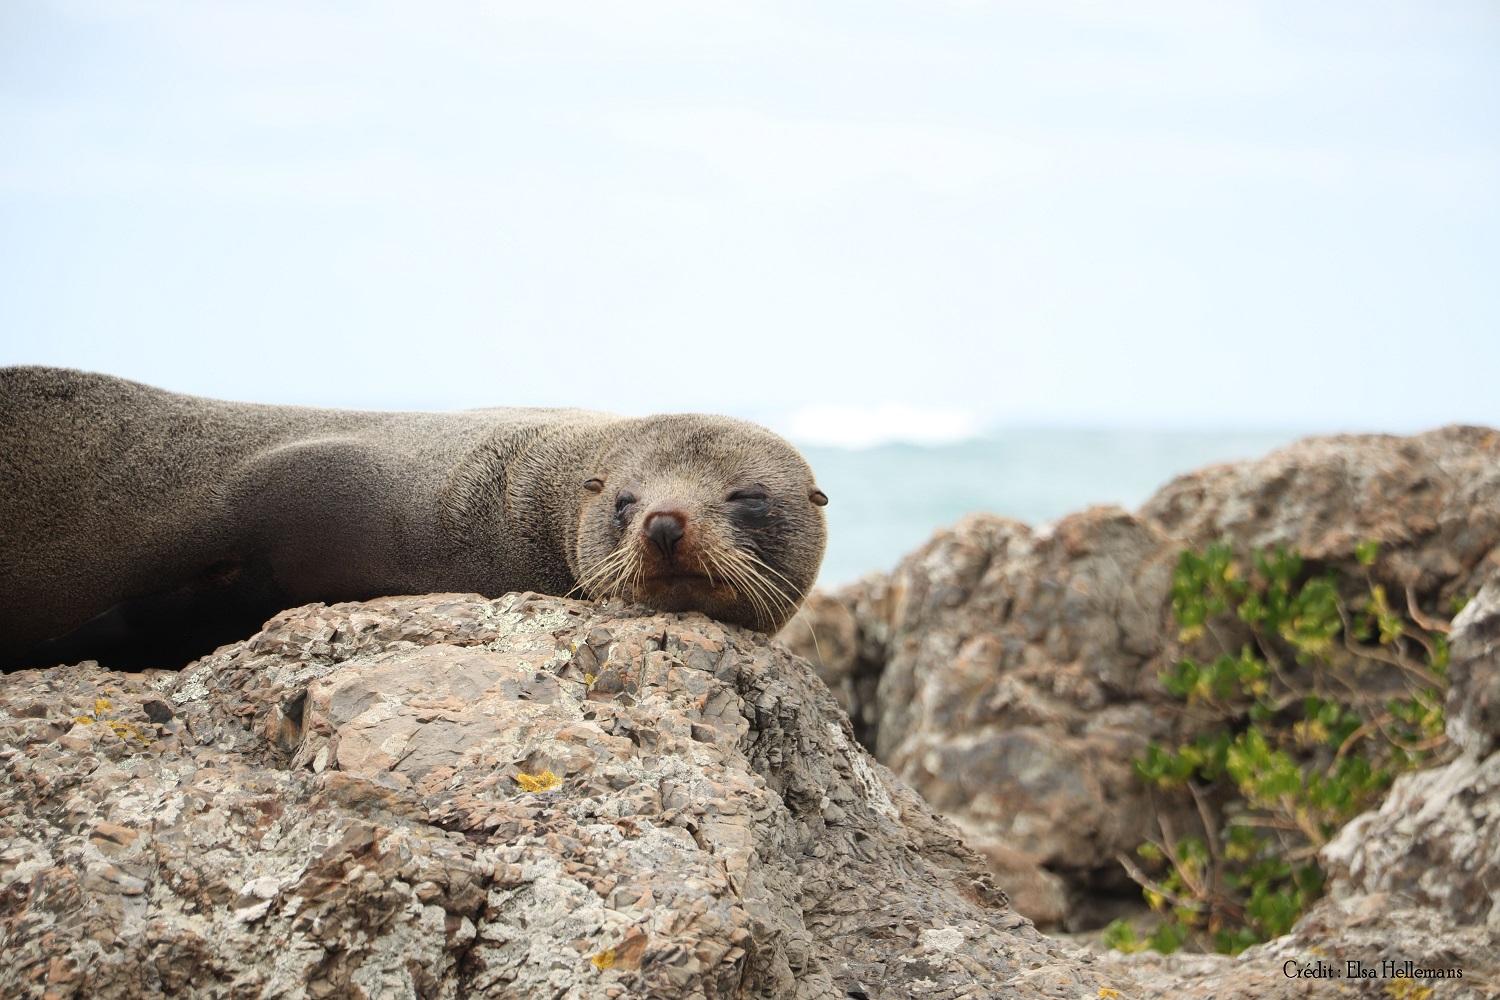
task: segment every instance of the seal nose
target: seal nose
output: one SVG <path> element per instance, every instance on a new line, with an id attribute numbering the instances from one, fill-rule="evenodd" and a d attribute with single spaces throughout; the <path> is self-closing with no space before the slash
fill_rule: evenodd
<path id="1" fill-rule="evenodd" d="M 644 529 L 649 540 L 659 549 L 663 556 L 670 558 L 676 545 L 684 535 L 684 519 L 681 514 L 670 511 L 660 511 L 651 513 L 645 522 Z"/>

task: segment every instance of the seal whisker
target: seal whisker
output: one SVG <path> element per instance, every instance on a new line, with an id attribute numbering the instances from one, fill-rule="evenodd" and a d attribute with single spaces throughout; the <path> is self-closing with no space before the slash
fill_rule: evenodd
<path id="1" fill-rule="evenodd" d="M 614 574 L 618 564 L 622 564 L 628 555 L 628 551 L 622 548 L 614 551 L 593 565 L 570 591 L 565 596 L 569 596 L 575 591 L 580 591 L 589 597 L 589 589 L 598 585 L 608 579 Z"/>
<path id="2" fill-rule="evenodd" d="M 747 572 L 764 594 L 786 609 L 787 620 L 795 616 L 799 605 L 789 597 L 769 579 L 762 574 L 756 572 L 752 565 L 746 562 L 745 567 Z M 815 633 L 812 640 L 821 660 L 821 650 Z"/>
<path id="3" fill-rule="evenodd" d="M 827 667 L 827 662 L 822 654 L 820 645 L 817 634 L 810 617 L 803 617 L 801 620 L 807 628 L 814 644 L 814 649 L 818 659 L 818 666 L 823 667 Z"/>
<path id="4" fill-rule="evenodd" d="M 732 565 L 727 565 L 728 560 L 720 562 L 721 551 L 710 551 L 708 554 L 732 588 L 743 597 L 750 601 L 757 614 L 761 613 L 756 595 L 747 591 L 744 584 Z"/>
<path id="5" fill-rule="evenodd" d="M 700 565 L 709 576 L 711 587 L 713 583 L 712 573 L 708 568 L 709 562 L 719 571 L 722 582 L 733 590 L 734 586 L 721 566 L 717 557 L 712 550 L 703 550 L 699 557 Z"/>
<path id="6" fill-rule="evenodd" d="M 743 586 L 734 579 L 732 574 L 725 567 L 719 558 L 719 555 L 713 551 L 708 551 L 705 553 L 718 570 L 726 585 L 730 587 L 736 594 L 743 594 Z"/>
<path id="7" fill-rule="evenodd" d="M 711 568 L 705 561 L 704 554 L 700 552 L 697 558 L 697 562 L 700 570 L 707 576 L 710 588 L 714 588 L 716 586 Z"/>
<path id="8" fill-rule="evenodd" d="M 739 588 L 758 603 L 763 611 L 767 610 L 764 604 L 764 586 L 756 577 L 752 568 L 740 557 L 738 552 L 734 550 L 726 550 L 724 554 L 726 564 L 735 577 L 739 584 Z"/>
<path id="9" fill-rule="evenodd" d="M 633 556 L 630 575 L 627 584 L 633 597 L 639 593 L 644 576 L 645 563 L 639 546 L 632 548 Z"/>
<path id="10" fill-rule="evenodd" d="M 596 566 L 596 570 L 588 580 L 589 586 L 597 591 L 599 599 L 607 600 L 612 597 L 619 596 L 634 563 L 638 558 L 638 553 L 630 546 L 624 546 L 613 551 Z"/>
<path id="11" fill-rule="evenodd" d="M 757 566 L 773 574 L 790 588 L 795 595 L 802 596 L 801 589 L 783 574 L 758 557 L 754 552 L 744 551 L 744 556 Z"/>
<path id="12" fill-rule="evenodd" d="M 744 552 L 745 557 L 749 560 L 773 574 L 785 583 L 795 591 L 798 589 L 787 577 L 765 562 L 752 552 Z M 821 651 L 821 647 L 817 634 L 810 617 L 803 616 L 801 620 L 809 632 L 820 665 L 825 662 Z M 798 606 L 793 604 L 790 609 L 791 615 L 794 619 L 797 615 Z M 780 593 L 779 586 L 776 591 Z M 783 593 L 783 599 L 787 599 Z"/>
<path id="13" fill-rule="evenodd" d="M 734 554 L 735 558 L 745 570 L 748 578 L 752 580 L 764 595 L 782 604 L 791 612 L 795 612 L 796 604 L 771 581 L 756 569 L 756 563 L 760 562 L 743 550 L 736 550 Z"/>
<path id="14" fill-rule="evenodd" d="M 758 615 L 765 621 L 770 621 L 774 618 L 765 600 L 763 586 L 754 576 L 751 568 L 731 552 L 725 552 L 725 565 L 738 582 L 738 589 L 754 606 Z"/>
<path id="15" fill-rule="evenodd" d="M 614 562 L 623 556 L 622 550 L 615 550 L 590 565 L 581 576 L 577 586 L 581 588 L 592 582 Z"/>
<path id="16" fill-rule="evenodd" d="M 608 582 L 606 593 L 611 597 L 618 598 L 624 601 L 627 588 L 633 588 L 637 568 L 639 564 L 639 555 L 633 546 L 622 550 L 622 557 L 616 566 Z"/>

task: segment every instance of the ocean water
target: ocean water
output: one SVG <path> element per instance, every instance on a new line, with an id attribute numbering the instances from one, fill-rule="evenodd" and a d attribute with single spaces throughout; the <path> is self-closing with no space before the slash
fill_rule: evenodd
<path id="1" fill-rule="evenodd" d="M 1010 430 L 952 444 L 934 445 L 889 444 L 859 449 L 812 446 L 802 447 L 828 497 L 829 543 L 818 586 L 837 587 L 871 571 L 889 569 L 938 530 L 970 512 L 991 512 L 1038 524 L 1097 503 L 1115 503 L 1132 510 L 1174 476 L 1210 464 L 1259 456 L 1303 436 L 1294 432 L 1197 432 Z"/>

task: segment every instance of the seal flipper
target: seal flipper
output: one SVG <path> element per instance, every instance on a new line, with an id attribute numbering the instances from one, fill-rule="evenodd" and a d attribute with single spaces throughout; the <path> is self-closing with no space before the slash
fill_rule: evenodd
<path id="1" fill-rule="evenodd" d="M 285 608 L 287 602 L 273 583 L 267 562 L 261 557 L 240 560 L 221 560 L 188 582 L 174 588 L 123 600 L 67 634 L 37 643 L 3 668 L 7 670 L 49 666 L 91 658 L 112 669 L 138 670 L 152 667 L 177 669 L 227 643 L 243 639 L 257 632 L 266 620 Z"/>

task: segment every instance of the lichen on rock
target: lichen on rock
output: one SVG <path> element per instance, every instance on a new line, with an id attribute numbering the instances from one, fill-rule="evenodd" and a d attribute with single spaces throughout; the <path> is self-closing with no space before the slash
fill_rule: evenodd
<path id="1" fill-rule="evenodd" d="M 6 995 L 38 996 L 699 997 L 1092 996 L 1121 982 L 1094 957 L 1042 935 L 1014 911 L 957 832 L 859 746 L 845 717 L 807 664 L 758 635 L 692 615 L 636 617 L 537 595 L 434 595 L 288 610 L 255 635 L 175 673 L 115 674 L 87 664 L 11 674 L 0 681 L 0 929 L 8 960 L 0 976 Z M 74 720 L 101 700 L 140 736 Z"/>

